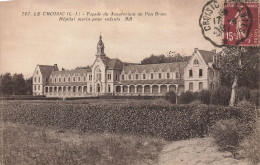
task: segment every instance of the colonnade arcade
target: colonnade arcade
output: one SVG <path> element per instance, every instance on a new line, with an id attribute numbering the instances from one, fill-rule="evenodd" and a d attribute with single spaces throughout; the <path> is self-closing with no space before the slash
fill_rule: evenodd
<path id="1" fill-rule="evenodd" d="M 176 91 L 178 88 L 178 84 L 143 84 L 141 85 L 116 85 L 115 88 L 115 93 L 116 95 L 127 94 L 138 94 L 151 95 L 149 94 L 156 95 L 163 95 L 168 92 L 171 91 L 177 92 Z"/>
<path id="2" fill-rule="evenodd" d="M 80 94 L 78 95 L 83 94 L 89 94 L 89 92 L 87 90 L 87 85 L 83 85 L 85 86 L 45 86 L 44 89 L 44 93 L 47 95 L 71 95 Z"/>

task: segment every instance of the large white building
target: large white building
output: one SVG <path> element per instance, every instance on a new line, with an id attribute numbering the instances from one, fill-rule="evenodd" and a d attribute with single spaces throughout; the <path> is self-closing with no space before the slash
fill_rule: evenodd
<path id="1" fill-rule="evenodd" d="M 46 95 L 46 97 L 59 97 L 63 98 L 70 97 L 95 97 L 100 95 L 137 96 L 161 96 L 170 91 L 181 91 L 180 92 L 189 90 L 192 91 L 198 91 L 204 89 L 214 90 L 219 84 L 219 71 L 216 64 L 217 59 L 217 55 L 215 51 L 206 51 L 195 48 L 193 54 L 188 62 L 163 63 L 157 64 L 144 64 L 146 65 L 126 63 L 118 59 L 111 59 L 107 57 L 104 51 L 104 44 L 101 35 L 97 46 L 96 58 L 90 69 L 63 70 L 59 71 L 57 64 L 52 66 L 46 65 L 37 65 L 33 75 L 33 95 Z"/>

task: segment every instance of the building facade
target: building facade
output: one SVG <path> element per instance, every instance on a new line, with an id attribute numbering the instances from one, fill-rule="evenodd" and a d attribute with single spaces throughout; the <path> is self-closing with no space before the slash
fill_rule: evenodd
<path id="1" fill-rule="evenodd" d="M 46 95 L 46 97 L 58 97 L 62 98 L 71 97 L 94 97 L 102 95 L 131 96 L 161 96 L 170 91 L 174 91 L 178 93 L 189 90 L 192 91 L 198 91 L 204 89 L 215 89 L 219 83 L 219 71 L 216 64 L 217 56 L 215 51 L 207 51 L 195 49 L 193 54 L 188 62 L 161 63 L 159 64 L 147 64 L 143 65 L 123 62 L 118 59 L 111 59 L 107 57 L 104 50 L 105 48 L 101 35 L 97 47 L 96 59 L 90 69 L 61 70 L 60 72 L 56 64 L 52 66 L 48 65 L 37 65 L 33 75 L 33 95 Z"/>

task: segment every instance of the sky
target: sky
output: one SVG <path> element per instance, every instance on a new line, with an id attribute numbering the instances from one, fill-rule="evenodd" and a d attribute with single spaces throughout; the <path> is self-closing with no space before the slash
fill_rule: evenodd
<path id="1" fill-rule="evenodd" d="M 0 2 L 0 73 L 10 72 L 11 74 L 18 73 L 23 73 L 26 79 L 33 75 L 34 70 L 37 64 L 46 65 L 58 64 L 58 68 L 72 69 L 78 66 L 83 66 L 92 65 L 95 59 L 96 48 L 100 33 L 102 34 L 106 55 L 111 58 L 118 58 L 124 62 L 129 62 L 140 63 L 141 60 L 153 54 L 157 55 L 166 53 L 170 51 L 175 51 L 183 55 L 191 55 L 195 48 L 206 50 L 216 49 L 210 42 L 204 39 L 199 26 L 199 18 L 203 7 L 207 2 L 207 0 L 126 0 L 73 0 L 14 0 L 12 1 Z M 77 12 L 82 13 L 95 12 L 115 12 L 156 13 L 154 12 L 166 13 L 167 16 L 135 16 L 132 21 L 124 21 L 124 17 L 120 17 L 122 21 L 100 22 L 81 22 L 77 21 L 71 22 L 65 22 L 59 21 L 59 17 L 51 16 L 22 16 L 22 12 L 42 12 Z"/>

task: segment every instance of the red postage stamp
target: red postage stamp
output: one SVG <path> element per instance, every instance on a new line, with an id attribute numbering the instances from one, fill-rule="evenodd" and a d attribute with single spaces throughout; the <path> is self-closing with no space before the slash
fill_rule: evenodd
<path id="1" fill-rule="evenodd" d="M 231 45 L 250 46 L 258 46 L 259 39 L 258 36 L 259 31 L 258 30 L 258 3 L 225 3 L 224 6 L 224 24 L 225 28 L 224 35 L 224 40 L 223 40 L 225 45 Z"/>
<path id="2" fill-rule="evenodd" d="M 254 2 L 248 2 L 244 3 L 239 1 L 238 3 L 233 1 L 229 2 L 226 0 L 211 0 L 203 7 L 199 22 L 204 38 L 209 41 L 215 46 L 220 47 L 229 45 L 250 46 L 259 46 L 259 22 L 258 18 L 259 18 L 258 10 L 259 4 Z"/>

